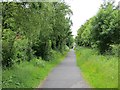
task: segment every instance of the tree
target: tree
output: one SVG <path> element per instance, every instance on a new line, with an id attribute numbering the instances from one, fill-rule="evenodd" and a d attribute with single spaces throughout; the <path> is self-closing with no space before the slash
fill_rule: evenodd
<path id="1" fill-rule="evenodd" d="M 5 2 L 4 1 L 2 10 L 3 14 L 3 19 L 2 27 L 3 25 L 2 33 L 3 51 L 2 49 L 3 61 L 2 59 L 3 66 L 10 66 L 14 63 L 19 62 L 26 60 L 28 61 L 32 60 L 33 57 L 42 57 L 42 59 L 47 60 L 51 60 L 52 50 L 57 50 L 61 52 L 65 50 L 65 46 L 70 39 L 67 38 L 72 38 L 71 32 L 70 28 L 72 24 L 71 23 L 70 16 L 72 13 L 68 6 L 63 2 L 22 2 L 18 3 L 12 2 Z"/>
<path id="2" fill-rule="evenodd" d="M 96 15 L 88 20 L 86 22 L 84 25 L 82 25 L 78 31 L 77 38 L 76 36 L 76 41 L 77 45 L 88 47 L 88 46 L 90 47 L 97 48 L 101 54 L 103 54 L 108 51 L 111 50 L 111 45 L 120 44 L 120 29 L 119 25 L 120 19 L 118 17 L 118 12 L 119 12 L 118 8 L 113 5 L 113 3 L 109 2 L 104 4 L 103 4 Z"/>

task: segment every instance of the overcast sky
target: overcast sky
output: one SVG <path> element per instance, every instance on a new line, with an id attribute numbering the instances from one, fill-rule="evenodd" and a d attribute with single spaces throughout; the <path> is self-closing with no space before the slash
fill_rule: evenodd
<path id="1" fill-rule="evenodd" d="M 103 2 L 105 0 L 65 0 L 65 1 L 70 7 L 73 12 L 73 14 L 71 18 L 73 23 L 73 26 L 71 27 L 72 29 L 72 33 L 75 37 L 77 35 L 77 31 L 81 25 L 85 23 L 85 21 L 92 17 L 92 16 L 96 15 L 97 12 L 100 6 Z M 119 0 L 116 0 L 115 3 L 116 5 L 120 0 Z"/>

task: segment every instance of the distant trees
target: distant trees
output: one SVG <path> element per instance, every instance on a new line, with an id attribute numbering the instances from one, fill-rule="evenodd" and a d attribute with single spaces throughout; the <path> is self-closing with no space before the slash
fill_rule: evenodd
<path id="1" fill-rule="evenodd" d="M 4 2 L 2 6 L 2 27 L 3 25 L 2 34 L 2 51 L 3 61 L 2 59 L 3 66 L 10 66 L 14 63 L 19 62 L 26 60 L 30 61 L 34 56 L 41 57 L 45 60 L 50 60 L 50 58 L 52 54 L 52 50 L 56 50 L 61 52 L 65 50 L 65 46 L 69 41 L 72 37 L 70 27 L 72 25 L 71 23 L 70 16 L 72 13 L 72 12 L 67 5 L 63 2 L 50 2 L 52 3 L 46 2 L 22 2 L 18 3 L 10 2 Z"/>
<path id="2" fill-rule="evenodd" d="M 120 18 L 118 18 L 118 15 L 120 11 L 119 12 L 118 8 L 113 5 L 113 3 L 109 2 L 108 3 L 101 5 L 101 7 L 96 15 L 90 19 L 83 25 L 81 27 L 78 31 L 77 38 L 76 36 L 76 41 L 77 45 L 84 46 L 93 47 L 98 49 L 101 54 L 105 53 L 106 51 L 110 50 L 112 45 L 116 45 L 120 44 L 120 28 L 119 24 L 120 22 Z"/>

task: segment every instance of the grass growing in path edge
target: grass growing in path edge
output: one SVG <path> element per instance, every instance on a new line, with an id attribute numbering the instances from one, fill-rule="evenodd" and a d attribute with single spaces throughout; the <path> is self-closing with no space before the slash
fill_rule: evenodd
<path id="1" fill-rule="evenodd" d="M 67 53 L 68 52 L 64 52 L 64 54 L 62 54 L 58 52 L 56 52 L 54 56 L 54 60 L 52 60 L 48 62 L 49 61 L 44 61 L 40 58 L 41 59 L 36 59 L 36 58 L 30 62 L 25 61 L 18 65 L 16 64 L 12 67 L 8 69 L 4 70 L 3 69 L 2 76 L 2 88 L 37 88 L 45 78 L 52 69 L 62 61 L 65 57 Z"/>
<path id="2" fill-rule="evenodd" d="M 81 71 L 83 76 L 88 83 L 94 88 L 118 88 L 118 58 L 113 56 L 108 55 L 102 56 L 104 55 L 98 55 L 96 51 L 91 49 L 80 47 L 81 48 L 77 48 L 76 51 L 77 64 Z"/>

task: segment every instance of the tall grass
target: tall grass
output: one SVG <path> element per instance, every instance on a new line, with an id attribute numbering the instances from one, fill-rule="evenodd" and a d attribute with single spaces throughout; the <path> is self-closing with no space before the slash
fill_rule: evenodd
<path id="1" fill-rule="evenodd" d="M 104 55 L 98 55 L 97 51 L 91 49 L 80 47 L 81 48 L 77 48 L 76 51 L 77 64 L 82 72 L 83 76 L 93 88 L 118 88 L 118 58 L 114 56 L 106 55 L 102 56 Z"/>
<path id="2" fill-rule="evenodd" d="M 3 69 L 2 76 L 2 88 L 37 88 L 45 78 L 52 69 L 54 67 L 63 60 L 65 56 L 67 53 L 68 52 L 64 52 L 64 54 L 63 54 L 56 52 L 55 54 L 54 52 L 54 56 L 53 60 L 49 61 L 43 61 L 40 57 L 39 59 L 35 58 L 29 62 L 26 61 L 25 63 L 25 61 L 18 65 L 19 64 L 16 64 L 12 67 L 8 69 L 4 70 Z"/>

